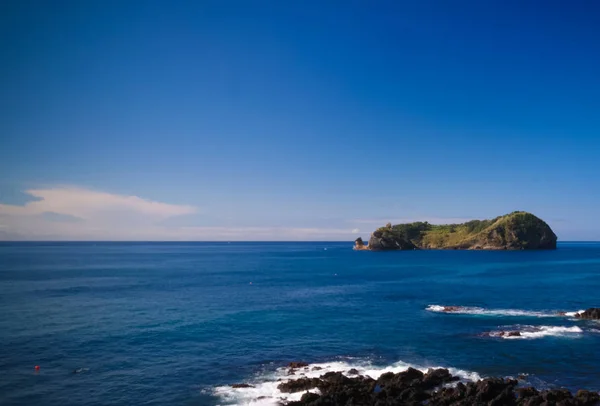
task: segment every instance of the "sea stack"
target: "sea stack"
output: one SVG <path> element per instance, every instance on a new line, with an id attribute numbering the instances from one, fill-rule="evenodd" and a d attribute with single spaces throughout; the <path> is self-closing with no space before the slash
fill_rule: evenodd
<path id="1" fill-rule="evenodd" d="M 358 237 L 355 241 L 354 250 L 368 250 L 368 248 L 364 243 L 364 242 L 361 237 Z"/>

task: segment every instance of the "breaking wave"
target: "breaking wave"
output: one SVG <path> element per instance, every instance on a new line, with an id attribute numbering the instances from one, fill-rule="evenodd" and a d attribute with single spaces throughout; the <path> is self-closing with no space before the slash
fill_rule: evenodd
<path id="1" fill-rule="evenodd" d="M 487 309 L 479 307 L 461 306 L 428 305 L 426 310 L 434 312 L 454 314 L 468 314 L 475 315 L 498 316 L 536 317 L 558 317 L 565 316 L 574 317 L 578 312 L 567 312 L 569 313 L 562 312 L 532 311 L 516 309 Z"/>
<path id="2" fill-rule="evenodd" d="M 565 312 L 564 315 L 570 317 L 575 317 L 579 315 L 580 314 L 585 312 L 585 310 L 578 310 L 580 311 L 572 312 Z"/>
<path id="3" fill-rule="evenodd" d="M 579 337 L 583 331 L 582 329 L 576 326 L 569 327 L 561 326 L 531 326 L 509 326 L 500 330 L 490 332 L 486 334 L 491 337 L 495 337 L 505 339 L 534 339 L 546 337 L 564 337 L 575 338 Z"/>

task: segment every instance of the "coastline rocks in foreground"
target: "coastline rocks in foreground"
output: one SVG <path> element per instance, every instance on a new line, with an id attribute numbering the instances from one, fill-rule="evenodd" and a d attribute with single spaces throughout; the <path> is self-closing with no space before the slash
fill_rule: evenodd
<path id="1" fill-rule="evenodd" d="M 591 320 L 600 320 L 600 308 L 590 308 L 582 312 L 575 314 L 576 319 L 577 318 Z"/>
<path id="2" fill-rule="evenodd" d="M 519 211 L 487 220 L 474 220 L 460 224 L 434 225 L 427 222 L 419 222 L 393 225 L 389 223 L 373 232 L 366 247 L 361 238 L 356 240 L 354 249 L 359 250 L 385 251 L 390 250 L 438 249 L 483 250 L 529 250 L 556 249 L 557 236 L 543 220 L 530 213 Z"/>
<path id="3" fill-rule="evenodd" d="M 533 406 L 535 405 L 595 406 L 600 404 L 600 395 L 595 392 L 580 390 L 574 395 L 566 389 L 558 389 L 539 391 L 531 387 L 519 388 L 517 380 L 497 378 L 488 378 L 466 384 L 459 382 L 452 386 L 447 386 L 460 379 L 451 375 L 447 369 L 430 369 L 426 374 L 410 367 L 408 370 L 398 373 L 386 372 L 376 380 L 366 376 L 349 377 L 339 372 L 329 372 L 317 378 L 303 378 L 282 383 L 277 387 L 280 391 L 290 393 L 318 389 L 318 393 L 305 392 L 300 400 L 284 403 L 290 406 L 343 406 L 425 405 L 429 406 L 442 405 Z"/>

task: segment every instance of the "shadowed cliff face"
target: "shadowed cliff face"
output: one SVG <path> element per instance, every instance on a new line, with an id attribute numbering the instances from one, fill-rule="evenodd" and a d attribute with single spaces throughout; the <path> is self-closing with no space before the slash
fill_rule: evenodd
<path id="1" fill-rule="evenodd" d="M 364 242 L 361 237 L 358 237 L 355 241 L 354 251 L 355 250 L 367 250 L 369 249 L 367 245 L 364 244 Z"/>
<path id="2" fill-rule="evenodd" d="M 524 212 L 516 212 L 489 220 L 476 220 L 461 224 L 439 225 L 434 225 L 424 222 L 394 225 L 389 224 L 374 231 L 371 235 L 367 249 L 375 251 L 386 250 L 445 249 L 517 250 L 536 249 L 555 249 L 557 238 L 547 223 L 530 213 Z"/>
<path id="3" fill-rule="evenodd" d="M 369 240 L 368 247 L 371 250 L 412 250 L 418 247 L 410 241 L 401 237 L 397 236 L 392 233 L 385 230 L 377 230 L 373 232 Z"/>

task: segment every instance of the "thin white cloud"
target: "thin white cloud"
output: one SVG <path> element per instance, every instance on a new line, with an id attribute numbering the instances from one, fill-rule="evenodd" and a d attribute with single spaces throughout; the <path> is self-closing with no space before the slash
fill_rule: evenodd
<path id="1" fill-rule="evenodd" d="M 37 219 L 28 218 L 35 221 L 22 222 L 14 229 L 10 239 L 17 240 L 69 240 L 152 241 L 314 241 L 349 240 L 353 239 L 351 229 L 319 228 L 251 227 L 166 227 L 158 225 L 148 225 L 141 227 L 105 227 L 95 224 L 69 222 L 61 223 L 41 222 Z"/>
<path id="2" fill-rule="evenodd" d="M 359 233 L 360 231 L 361 230 L 357 228 L 353 228 L 355 229 L 352 229 L 352 233 L 355 234 Z"/>
<path id="3" fill-rule="evenodd" d="M 358 229 L 346 228 L 270 227 L 244 227 L 167 225 L 164 220 L 172 217 L 193 214 L 199 212 L 196 207 L 188 205 L 179 205 L 153 201 L 136 196 L 127 196 L 75 187 L 58 187 L 27 190 L 28 194 L 39 199 L 21 206 L 0 204 L 0 224 L 2 224 L 2 238 L 13 240 L 113 240 L 124 241 L 129 240 L 164 241 L 168 240 L 191 241 L 276 241 L 351 240 Z"/>
<path id="4" fill-rule="evenodd" d="M 341 239 L 350 239 L 352 233 L 350 229 L 326 228 L 273 227 L 180 227 L 168 231 L 168 234 L 175 238 L 207 240 L 235 240 L 240 241 L 257 240 L 268 241 L 270 240 L 305 241 Z"/>
<path id="5" fill-rule="evenodd" d="M 111 211 L 128 211 L 163 218 L 194 213 L 198 210 L 194 206 L 169 204 L 145 199 L 135 196 L 127 196 L 96 191 L 74 187 L 59 187 L 57 188 L 35 189 L 27 190 L 26 193 L 40 200 L 27 203 L 23 206 L 0 204 L 0 215 L 23 216 L 39 215 L 47 212 L 87 219 L 93 218 L 102 212 Z"/>

